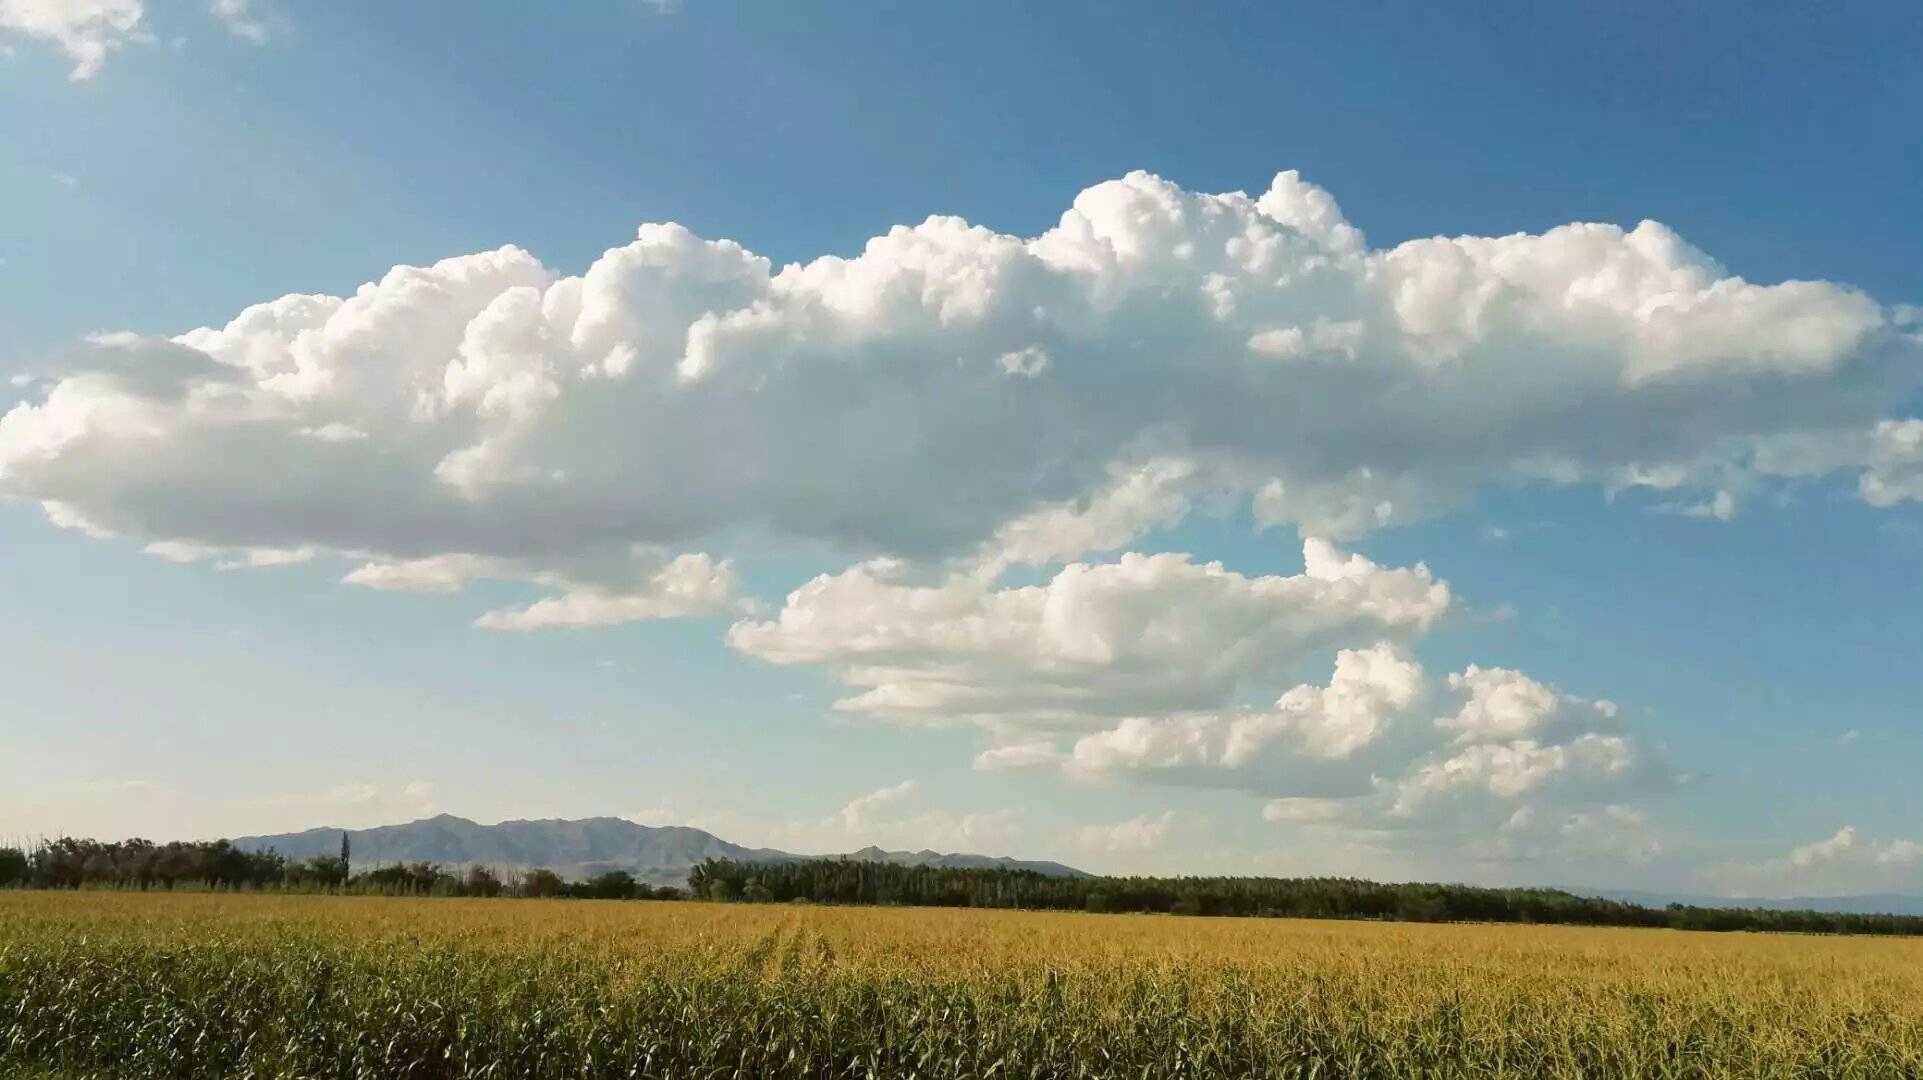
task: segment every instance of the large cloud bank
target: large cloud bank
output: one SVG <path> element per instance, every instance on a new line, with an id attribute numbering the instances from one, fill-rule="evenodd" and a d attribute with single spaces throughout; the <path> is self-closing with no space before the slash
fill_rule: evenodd
<path id="1" fill-rule="evenodd" d="M 942 216 L 871 239 L 860 255 L 779 267 L 734 243 L 655 224 L 570 277 L 513 247 L 392 270 L 349 297 L 288 295 L 169 339 L 98 333 L 27 380 L 0 424 L 0 496 L 39 502 L 55 525 L 138 541 L 155 557 L 247 568 L 344 558 L 349 585 L 445 593 L 482 578 L 530 582 L 547 595 L 477 620 L 496 631 L 596 625 L 742 609 L 733 557 L 786 545 L 854 564 L 800 586 L 779 610 L 735 622 L 729 644 L 770 663 L 820 665 L 851 691 L 841 709 L 894 721 L 975 725 L 985 733 L 981 766 L 1051 768 L 1074 780 L 1228 788 L 1263 797 L 1274 822 L 1384 836 L 1458 827 L 1498 857 L 1550 850 L 1647 857 L 1656 847 L 1631 799 L 1670 777 L 1606 702 L 1584 700 L 1510 669 L 1477 667 L 1435 678 L 1403 649 L 1451 609 L 1451 590 L 1424 567 L 1383 567 L 1333 546 L 1372 528 L 1451 509 L 1488 484 L 1535 482 L 1661 487 L 1669 504 L 1726 517 L 1758 486 L 1840 473 L 1876 507 L 1923 499 L 1923 422 L 1905 416 L 1923 355 L 1917 312 L 1830 282 L 1747 283 L 1661 225 L 1568 225 L 1537 236 L 1430 238 L 1374 250 L 1326 192 L 1284 172 L 1262 196 L 1197 194 L 1138 172 L 1083 191 L 1055 228 L 1026 240 Z M 1182 553 L 1107 556 L 1205 506 L 1239 506 L 1306 536 L 1301 573 L 1250 577 Z M 1334 657 L 1333 674 L 1256 703 Z"/>
<path id="2" fill-rule="evenodd" d="M 1028 240 L 940 216 L 872 239 L 861 255 L 777 268 L 737 244 L 651 224 L 577 276 L 562 276 L 515 247 L 393 270 L 349 297 L 288 295 L 167 341 L 104 333 L 62 358 L 0 422 L 0 493 L 45 502 L 59 522 L 161 542 L 175 552 L 349 553 L 375 564 L 357 582 L 404 582 L 411 566 L 445 589 L 478 574 L 528 578 L 599 601 L 502 625 L 682 612 L 689 604 L 648 602 L 676 553 L 751 534 L 910 557 L 986 552 L 1001 563 L 1063 561 L 1180 516 L 1200 490 L 1242 492 L 1262 519 L 1337 538 L 1451 506 L 1480 484 L 1521 478 L 1671 486 L 1736 483 L 1771 470 L 1769 445 L 1858 446 L 1823 465 L 1862 471 L 1865 496 L 1882 503 L 1914 496 L 1917 441 L 1895 413 L 1916 372 L 1919 346 L 1903 312 L 1823 281 L 1756 285 L 1731 276 L 1663 226 L 1571 225 L 1533 236 L 1435 238 L 1371 250 L 1328 193 L 1284 172 L 1262 196 L 1196 194 L 1140 172 L 1084 191 L 1054 229 Z"/>

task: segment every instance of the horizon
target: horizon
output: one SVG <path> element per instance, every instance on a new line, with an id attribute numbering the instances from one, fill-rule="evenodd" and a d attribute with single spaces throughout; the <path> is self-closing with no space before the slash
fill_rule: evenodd
<path id="1" fill-rule="evenodd" d="M 751 849 L 989 853 L 1113 874 L 1355 877 L 1754 898 L 1923 894 L 1923 829 L 1914 800 L 1923 664 L 1923 158 L 1906 131 L 1923 96 L 1923 19 L 1899 3 L 1760 13 L 1732 4 L 1498 15 L 1397 3 L 1357 12 L 1083 3 L 905 11 L 617 0 L 560 10 L 154 2 L 0 8 L 0 197 L 16 211 L 0 242 L 0 835 L 249 836 L 415 822 L 461 806 L 465 822 L 674 821 Z"/>
<path id="2" fill-rule="evenodd" d="M 646 830 L 688 830 L 752 851 L 773 851 L 801 860 L 847 860 L 871 850 L 887 855 L 963 856 L 1023 864 L 1050 864 L 1095 877 L 1143 876 L 1164 878 L 1246 876 L 1285 878 L 1351 877 L 1347 875 L 1298 874 L 1248 875 L 1193 873 L 1177 868 L 1154 874 L 1106 874 L 1050 859 L 1031 858 L 1015 851 L 961 851 L 907 845 L 890 848 L 875 844 L 842 851 L 804 852 L 738 844 L 725 837 L 694 825 L 643 822 L 619 816 L 593 815 L 580 818 L 515 818 L 489 822 L 442 810 L 417 819 L 361 826 L 320 825 L 274 833 L 247 833 L 189 838 L 78 836 L 58 834 L 25 841 L 0 838 L 0 846 L 30 846 L 64 838 L 108 842 L 141 839 L 163 844 L 171 842 L 204 843 L 275 840 L 312 834 L 350 834 L 400 828 L 448 819 L 485 829 L 508 825 L 575 825 L 596 822 L 610 822 Z M 1550 890 L 1617 900 L 1645 906 L 1661 902 L 1717 901 L 1743 907 L 1744 902 L 1771 904 L 1887 899 L 1901 902 L 1923 901 L 1923 896 L 1892 890 L 1794 894 L 1686 892 L 1621 887 L 1605 883 L 1525 882 L 1490 887 Z M 1406 879 L 1365 877 L 1361 879 L 1385 885 L 1437 884 L 1451 886 L 1484 887 L 1474 880 L 1447 878 Z M 474 859 L 481 865 L 508 867 L 521 865 Z M 429 860 L 463 866 L 465 861 Z M 275 850 L 271 846 L 252 850 Z"/>

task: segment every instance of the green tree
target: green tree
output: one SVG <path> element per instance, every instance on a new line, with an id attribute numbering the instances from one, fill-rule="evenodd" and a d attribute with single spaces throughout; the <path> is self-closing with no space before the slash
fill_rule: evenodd
<path id="1" fill-rule="evenodd" d="M 0 847 L 0 887 L 23 885 L 27 883 L 29 871 L 29 861 L 26 854 L 22 849 L 14 847 Z"/>
<path id="2" fill-rule="evenodd" d="M 538 868 L 528 871 L 522 878 L 518 891 L 521 896 L 537 898 L 564 896 L 567 891 L 567 884 L 554 871 L 544 868 Z"/>
<path id="3" fill-rule="evenodd" d="M 579 891 L 580 895 L 594 899 L 633 899 L 635 888 L 635 880 L 630 873 L 620 870 L 611 870 L 593 877 L 585 882 Z"/>

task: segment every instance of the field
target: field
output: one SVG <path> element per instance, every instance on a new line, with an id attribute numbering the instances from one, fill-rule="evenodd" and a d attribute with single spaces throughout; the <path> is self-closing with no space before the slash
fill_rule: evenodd
<path id="1" fill-rule="evenodd" d="M 0 892 L 0 1074 L 59 1077 L 1392 1077 L 1895 1077 L 1923 1075 L 1923 941 L 1616 929 L 1436 925 L 701 903 L 347 898 L 257 895 Z"/>

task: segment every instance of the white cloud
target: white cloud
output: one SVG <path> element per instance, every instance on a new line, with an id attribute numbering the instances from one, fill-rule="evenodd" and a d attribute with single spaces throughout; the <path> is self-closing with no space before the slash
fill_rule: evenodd
<path id="1" fill-rule="evenodd" d="M 1616 720 L 1618 709 L 1611 701 L 1588 701 L 1565 694 L 1516 670 L 1497 668 L 1484 668 L 1471 664 L 1465 671 L 1448 676 L 1449 688 L 1468 694 L 1458 714 L 1437 720 L 1439 726 L 1457 732 L 1457 742 L 1466 743 L 1531 737 L 1572 728 L 1578 730 Z"/>
<path id="2" fill-rule="evenodd" d="M 651 577 L 639 592 L 611 593 L 592 588 L 575 588 L 556 596 L 544 598 L 522 608 L 489 611 L 476 620 L 476 627 L 498 630 L 529 630 L 553 627 L 596 627 L 650 619 L 673 618 L 724 610 L 733 603 L 736 583 L 731 562 L 716 562 L 704 554 L 684 554 L 674 558 Z"/>
<path id="3" fill-rule="evenodd" d="M 994 746 L 979 753 L 974 760 L 974 767 L 979 770 L 989 771 L 1001 769 L 1028 768 L 1056 764 L 1062 757 L 1054 744 L 1046 739 Z"/>
<path id="4" fill-rule="evenodd" d="M 187 563 L 210 559 L 217 556 L 222 549 L 188 541 L 162 540 L 149 543 L 142 549 L 144 553 L 168 562 Z"/>
<path id="5" fill-rule="evenodd" d="M 1727 893 L 1772 893 L 1795 892 L 1808 895 L 1834 895 L 1875 890 L 1913 888 L 1923 879 L 1923 843 L 1907 839 L 1868 837 L 1853 826 L 1846 825 L 1827 838 L 1796 846 L 1783 855 L 1752 862 L 1729 861 L 1710 868 L 1703 874 L 1707 882 Z"/>
<path id="6" fill-rule="evenodd" d="M 69 77 L 76 81 L 91 78 L 100 68 L 109 53 L 130 41 L 146 40 L 141 28 L 144 10 L 141 0 L 0 0 L 0 31 L 8 31 L 48 42 L 60 49 L 73 64 Z"/>
<path id="7" fill-rule="evenodd" d="M 1337 799 L 1304 797 L 1286 797 L 1267 801 L 1261 813 L 1264 819 L 1273 822 L 1304 823 L 1329 821 L 1342 817 L 1344 810 L 1342 803 Z"/>
<path id="8" fill-rule="evenodd" d="M 1137 854 L 1152 851 L 1160 847 L 1169 834 L 1176 820 L 1176 812 L 1170 811 L 1157 816 L 1138 816 L 1115 824 L 1084 826 L 1073 831 L 1068 838 L 1069 845 L 1088 852 L 1113 854 Z"/>
<path id="9" fill-rule="evenodd" d="M 1406 719 L 1428 696 L 1421 667 L 1387 643 L 1338 653 L 1333 676 L 1326 688 L 1302 684 L 1283 694 L 1271 709 L 1221 713 L 1181 713 L 1159 717 L 1129 717 L 1113 728 L 1078 739 L 1064 766 L 1071 774 L 1089 777 L 1128 775 L 1163 783 L 1234 787 L 1266 794 L 1308 796 L 1361 794 L 1370 790 L 1374 771 L 1382 766 L 1383 754 L 1363 751 L 1397 752 L 1390 745 L 1397 719 Z"/>
<path id="10" fill-rule="evenodd" d="M 251 0 L 211 0 L 210 12 L 234 36 L 255 44 L 262 44 L 268 40 L 270 32 L 266 21 L 260 17 Z"/>
<path id="11" fill-rule="evenodd" d="M 1017 350 L 1005 353 L 998 358 L 1004 371 L 1010 375 L 1027 378 L 1036 378 L 1046 371 L 1051 361 L 1047 351 L 1033 345 Z"/>
<path id="12" fill-rule="evenodd" d="M 666 560 L 659 553 L 638 548 L 625 554 L 576 564 L 566 572 L 548 571 L 526 561 L 453 553 L 400 561 L 374 560 L 344 575 L 343 583 L 380 590 L 425 593 L 457 592 L 478 579 L 530 581 L 559 592 L 522 607 L 499 609 L 482 614 L 474 624 L 482 629 L 522 631 L 558 627 L 598 627 L 637 621 L 716 613 L 737 607 L 735 570 L 730 560 L 717 561 L 702 553 L 686 553 Z"/>
<path id="13" fill-rule="evenodd" d="M 1270 797 L 1261 814 L 1272 823 L 1326 829 L 1420 849 L 1442 840 L 1484 859 L 1609 856 L 1641 861 L 1661 850 L 1657 836 L 1626 798 L 1664 789 L 1671 781 L 1660 760 L 1623 729 L 1611 703 L 1584 700 L 1508 669 L 1476 667 L 1432 682 L 1417 663 L 1389 644 L 1341 652 L 1327 687 L 1304 684 L 1287 691 L 1271 709 L 1136 716 L 1077 741 L 1059 765 L 1072 778 L 1239 790 Z"/>
<path id="14" fill-rule="evenodd" d="M 495 561 L 465 554 L 443 554 L 415 560 L 370 562 L 350 572 L 342 579 L 344 583 L 378 590 L 429 593 L 458 591 L 475 579 L 487 577 L 513 577 L 516 572 Z"/>
<path id="15" fill-rule="evenodd" d="M 300 564 L 313 559 L 318 553 L 313 547 L 228 549 L 179 540 L 162 540 L 149 543 L 142 548 L 144 553 L 166 561 L 181 564 L 213 560 L 219 570 L 272 568 Z"/>
<path id="16" fill-rule="evenodd" d="M 1643 865 L 1663 854 L 1665 849 L 1644 813 L 1626 805 L 1614 804 L 1569 812 L 1534 806 L 1521 806 L 1497 829 L 1493 840 L 1472 844 L 1472 852 L 1483 857 L 1507 860 L 1533 860 L 1556 859 L 1585 863 L 1604 861 Z"/>
<path id="17" fill-rule="evenodd" d="M 918 791 L 918 784 L 912 780 L 905 780 L 897 784 L 879 789 L 851 800 L 836 813 L 841 825 L 850 832 L 855 832 L 872 823 L 872 819 L 876 812 L 900 802 Z"/>
<path id="18" fill-rule="evenodd" d="M 1190 505 L 1190 489 L 1197 476 L 1194 462 L 1166 458 L 1131 467 L 1112 467 L 1110 481 L 1087 498 L 1038 508 L 999 526 L 979 558 L 978 573 L 992 579 L 1012 565 L 1052 565 L 1088 554 L 1115 551 L 1153 528 L 1174 524 L 1186 514 Z"/>
<path id="19" fill-rule="evenodd" d="M 1197 483 L 1253 498 L 1259 520 L 1337 537 L 1447 509 L 1491 481 L 1615 482 L 1624 475 L 1664 475 L 1673 491 L 1737 492 L 1771 475 L 1764 448 L 1795 437 L 1833 444 L 1888 418 L 1915 383 L 1919 342 L 1868 296 L 1824 281 L 1758 285 L 1735 278 L 1662 226 L 1570 225 L 1532 236 L 1433 238 L 1372 250 L 1327 193 L 1286 172 L 1261 196 L 1195 194 L 1141 172 L 1083 191 L 1055 228 L 1028 240 L 940 216 L 872 238 L 861 254 L 777 268 L 731 241 L 706 241 L 675 225 L 647 225 L 578 276 L 562 276 L 514 247 L 393 270 L 349 297 L 289 295 L 165 342 L 109 334 L 73 351 L 35 397 L 0 417 L 0 494 L 62 504 L 104 532 L 228 548 L 312 548 L 396 563 L 462 553 L 556 576 L 638 546 L 666 553 L 751 536 L 820 543 L 853 556 L 983 556 L 993 563 L 1069 560 L 1179 519 Z M 1894 462 L 1865 478 L 1864 496 L 1880 503 L 1910 489 Z M 14 25 L 53 6 L 8 0 Z M 1882 429 L 1900 459 L 1904 427 Z"/>
<path id="20" fill-rule="evenodd" d="M 324 442 L 342 442 L 367 439 L 367 433 L 347 424 L 336 421 L 314 427 L 297 429 L 296 435 L 317 439 Z"/>
<path id="21" fill-rule="evenodd" d="M 1555 786 L 1592 786 L 1606 790 L 1635 776 L 1639 761 L 1632 742 L 1624 736 L 1589 732 L 1560 745 L 1524 739 L 1470 746 L 1442 759 L 1423 764 L 1400 785 L 1392 812 L 1403 817 L 1434 813 L 1449 800 L 1511 800 Z"/>
<path id="22" fill-rule="evenodd" d="M 1084 730 L 1144 710 L 1171 711 L 1221 706 L 1249 681 L 1273 676 L 1292 662 L 1347 642 L 1418 634 L 1450 607 L 1450 592 L 1423 567 L 1391 570 L 1312 539 L 1304 544 L 1305 569 L 1296 576 L 1245 577 L 1214 563 L 1196 564 L 1183 554 L 1125 555 L 1112 564 L 1070 564 L 1042 585 L 1002 588 L 963 574 L 929 586 L 901 582 L 899 565 L 875 562 L 818 578 L 793 592 L 775 620 L 738 622 L 728 636 L 734 648 L 772 662 L 828 665 L 841 682 L 864 692 L 836 703 L 843 710 L 913 722 L 974 722 L 998 729 Z"/>
<path id="23" fill-rule="evenodd" d="M 1860 489 L 1863 499 L 1874 506 L 1887 507 L 1906 501 L 1923 501 L 1923 419 L 1910 419 L 1901 421 L 1883 421 L 1874 430 L 1868 470 L 1861 476 Z"/>
<path id="24" fill-rule="evenodd" d="M 708 826 L 729 829 L 731 834 L 755 835 L 760 842 L 799 852 L 842 855 L 869 844 L 890 849 L 924 849 L 981 854 L 1002 854 L 1024 833 L 1023 814 L 1016 808 L 961 811 L 922 808 L 923 792 L 917 781 L 905 780 L 852 799 L 825 819 L 794 821 L 774 826 L 731 817 L 707 821 Z"/>

